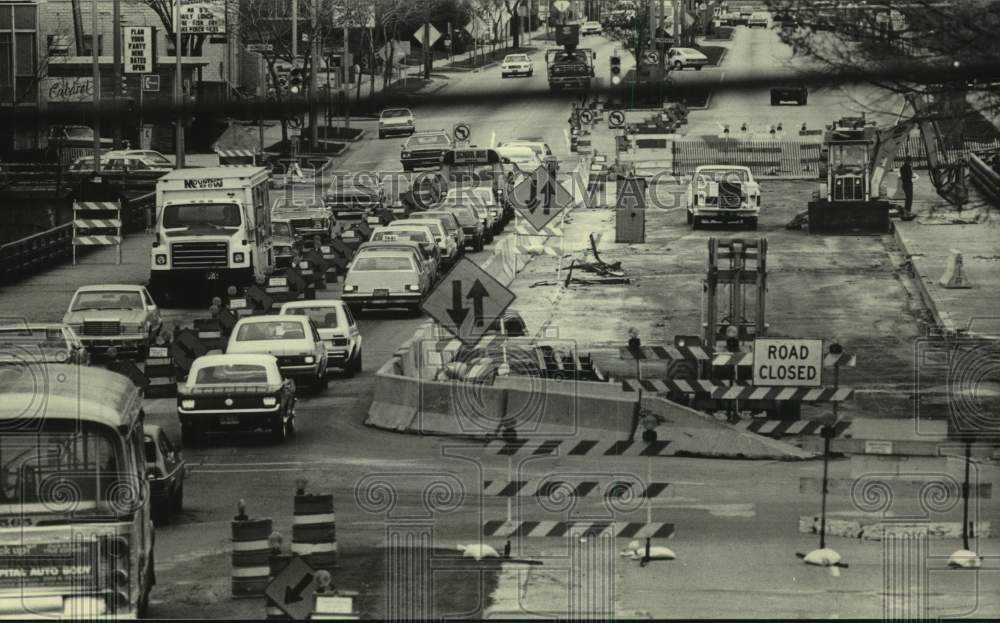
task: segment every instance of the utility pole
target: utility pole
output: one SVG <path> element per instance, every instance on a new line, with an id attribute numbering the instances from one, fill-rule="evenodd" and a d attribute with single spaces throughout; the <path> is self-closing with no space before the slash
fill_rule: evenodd
<path id="1" fill-rule="evenodd" d="M 345 128 L 350 128 L 349 97 L 350 57 L 349 48 L 349 28 L 347 24 L 343 25 L 343 36 L 344 42 L 342 62 L 342 73 L 343 77 L 341 93 L 344 108 Z"/>
<path id="2" fill-rule="evenodd" d="M 100 158 L 101 154 L 100 113 L 100 74 L 98 38 L 99 24 L 98 0 L 92 0 L 92 31 L 91 38 L 93 83 L 94 125 L 93 129 L 94 143 L 94 169 L 95 177 L 99 177 L 101 173 Z"/>
<path id="3" fill-rule="evenodd" d="M 291 44 L 292 56 L 292 63 L 294 67 L 298 57 L 298 0 L 292 0 L 291 5 L 291 9 L 292 13 L 291 18 L 291 34 L 292 40 Z"/>
<path id="4" fill-rule="evenodd" d="M 176 109 L 175 164 L 175 169 L 182 169 L 185 165 L 184 124 L 183 105 L 183 68 L 182 36 L 183 32 L 181 16 L 181 7 L 180 0 L 175 3 L 175 54 L 176 60 L 174 86 L 174 101 Z"/>
<path id="5" fill-rule="evenodd" d="M 319 0 L 313 0 L 312 21 L 312 27 L 310 41 L 310 69 L 308 99 L 309 111 L 309 121 L 311 130 L 310 141 L 310 149 L 315 152 L 318 144 L 318 129 L 316 103 L 316 93 L 318 88 L 317 67 L 319 60 L 319 38 L 318 34 L 319 28 Z"/>
<path id="6" fill-rule="evenodd" d="M 124 93 L 121 93 L 122 77 L 123 72 L 122 61 L 122 38 L 121 21 L 120 0 L 112 0 L 112 11 L 113 27 L 112 31 L 113 39 L 113 67 L 112 78 L 116 95 L 115 102 L 120 98 L 124 98 Z M 120 114 L 115 116 L 115 122 L 113 125 L 113 131 L 114 145 L 116 148 L 122 144 L 122 137 L 123 133 L 122 120 L 122 115 Z"/>

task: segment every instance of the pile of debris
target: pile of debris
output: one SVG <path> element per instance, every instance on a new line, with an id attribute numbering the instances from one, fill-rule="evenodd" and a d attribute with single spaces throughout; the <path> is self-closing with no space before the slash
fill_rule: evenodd
<path id="1" fill-rule="evenodd" d="M 597 247 L 600 236 L 596 237 L 593 232 L 589 236 L 594 262 L 573 259 L 569 266 L 563 287 L 569 287 L 571 283 L 584 285 L 599 284 L 630 284 L 631 280 L 621 268 L 621 262 L 607 263 L 601 259 Z M 579 277 L 579 271 L 584 271 L 597 277 Z M 574 277 L 575 270 L 578 276 Z"/>

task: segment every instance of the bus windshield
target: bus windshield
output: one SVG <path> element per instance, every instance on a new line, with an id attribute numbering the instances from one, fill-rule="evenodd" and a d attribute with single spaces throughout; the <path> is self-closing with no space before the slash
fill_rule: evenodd
<path id="1" fill-rule="evenodd" d="M 92 422 L 53 418 L 46 418 L 37 432 L 25 433 L 7 433 L 0 436 L 0 514 L 7 516 L 32 514 L 63 515 L 65 519 L 55 520 L 46 517 L 45 522 L 115 517 L 119 521 L 125 515 L 130 515 L 142 504 L 141 480 L 124 449 L 124 445 L 114 429 Z"/>
<path id="2" fill-rule="evenodd" d="M 163 208 L 163 227 L 168 229 L 183 228 L 207 228 L 211 229 L 228 228 L 238 228 L 241 224 L 240 208 L 237 204 L 229 203 L 201 203 L 199 204 L 186 204 L 168 205 Z"/>

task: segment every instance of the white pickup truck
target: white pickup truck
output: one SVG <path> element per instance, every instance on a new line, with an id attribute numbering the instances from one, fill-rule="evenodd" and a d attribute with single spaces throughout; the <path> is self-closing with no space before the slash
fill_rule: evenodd
<path id="1" fill-rule="evenodd" d="M 761 206 L 761 198 L 760 185 L 754 178 L 749 168 L 744 166 L 724 165 L 703 165 L 696 168 L 689 183 L 687 193 L 687 222 L 695 230 L 706 220 L 744 223 L 750 230 L 756 230 Z"/>

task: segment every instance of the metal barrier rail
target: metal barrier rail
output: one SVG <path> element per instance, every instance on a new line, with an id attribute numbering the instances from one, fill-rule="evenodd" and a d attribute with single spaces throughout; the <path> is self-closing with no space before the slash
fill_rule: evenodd
<path id="1" fill-rule="evenodd" d="M 969 170 L 974 183 L 988 198 L 994 207 L 1000 207 L 1000 174 L 989 165 L 977 154 L 970 154 L 969 161 Z"/>
<path id="2" fill-rule="evenodd" d="M 70 259 L 72 255 L 73 226 L 71 222 L 0 246 L 0 283 L 6 284 L 14 280 L 45 270 Z M 144 231 L 147 226 L 147 219 L 152 213 L 152 208 L 155 204 L 155 192 L 150 192 L 128 200 L 123 216 L 123 228 L 125 232 Z M 87 253 L 90 249 L 79 248 L 78 252 Z"/>

